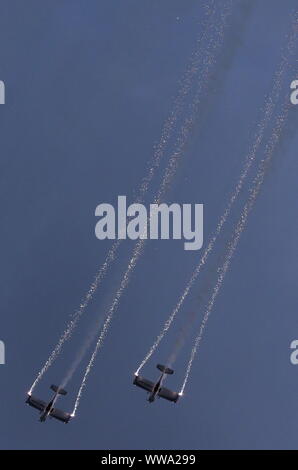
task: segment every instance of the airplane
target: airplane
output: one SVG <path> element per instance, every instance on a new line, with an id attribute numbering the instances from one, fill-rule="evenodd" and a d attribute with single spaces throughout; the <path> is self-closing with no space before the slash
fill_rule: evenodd
<path id="1" fill-rule="evenodd" d="M 32 396 L 29 392 L 27 398 L 26 403 L 40 411 L 40 419 L 39 417 L 40 422 L 45 422 L 48 417 L 52 417 L 65 423 L 68 423 L 72 415 L 56 408 L 54 406 L 60 394 L 61 395 L 65 395 L 68 393 L 64 389 L 59 387 L 55 385 L 51 385 L 50 389 L 55 392 L 51 399 L 48 403 L 41 400 Z"/>
<path id="2" fill-rule="evenodd" d="M 161 364 L 157 364 L 157 369 L 161 371 L 161 374 L 158 380 L 154 383 L 136 374 L 133 383 L 134 384 L 146 390 L 149 394 L 148 400 L 150 403 L 154 402 L 156 397 L 160 397 L 176 403 L 178 400 L 180 395 L 176 392 L 174 392 L 162 386 L 163 380 L 165 379 L 165 375 L 168 374 L 172 375 L 174 372 L 173 370 Z"/>

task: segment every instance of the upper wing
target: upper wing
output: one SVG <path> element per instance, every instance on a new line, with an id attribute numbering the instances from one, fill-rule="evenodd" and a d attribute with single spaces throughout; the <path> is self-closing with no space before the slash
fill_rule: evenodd
<path id="1" fill-rule="evenodd" d="M 148 392 L 152 392 L 153 389 L 155 384 L 152 382 L 140 376 L 138 376 L 136 375 L 133 383 L 138 386 L 148 391 Z"/>
<path id="2" fill-rule="evenodd" d="M 43 411 L 45 408 L 47 404 L 43 401 L 39 399 L 32 396 L 28 396 L 27 400 L 26 401 L 29 405 L 39 410 L 39 411 Z"/>
<path id="3" fill-rule="evenodd" d="M 50 413 L 50 416 L 64 422 L 64 423 L 68 423 L 69 419 L 70 421 L 71 416 L 70 414 L 56 408 L 53 408 Z"/>
<path id="4" fill-rule="evenodd" d="M 179 398 L 179 394 L 176 392 L 174 392 L 164 387 L 161 387 L 158 393 L 158 395 L 162 398 L 166 399 L 173 402 L 177 402 L 178 398 Z"/>

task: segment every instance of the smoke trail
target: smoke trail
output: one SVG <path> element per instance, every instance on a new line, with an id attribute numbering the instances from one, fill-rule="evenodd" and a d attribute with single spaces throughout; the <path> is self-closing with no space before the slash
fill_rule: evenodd
<path id="1" fill-rule="evenodd" d="M 261 160 L 257 174 L 250 189 L 250 193 L 247 201 L 243 209 L 239 220 L 236 226 L 223 263 L 220 269 L 218 278 L 205 312 L 200 328 L 199 333 L 195 340 L 187 367 L 185 377 L 180 391 L 180 395 L 183 395 L 186 385 L 188 381 L 194 359 L 200 345 L 206 325 L 215 303 L 215 301 L 224 281 L 227 272 L 230 266 L 231 261 L 239 241 L 247 222 L 249 214 L 255 203 L 265 178 L 268 167 L 273 155 L 276 146 L 279 140 L 286 121 L 289 109 L 288 98 L 287 96 L 287 102 L 281 113 L 277 118 L 275 127 L 269 142 L 265 149 L 265 157 Z"/>
<path id="2" fill-rule="evenodd" d="M 144 245 L 145 240 L 140 240 L 137 244 L 132 257 L 129 262 L 128 267 L 121 281 L 120 286 L 112 303 L 109 309 L 108 314 L 93 352 L 91 358 L 85 371 L 81 385 L 79 389 L 77 397 L 75 402 L 74 409 L 72 414 L 75 415 L 78 407 L 83 390 L 86 384 L 87 379 L 96 357 L 97 353 L 101 346 L 104 340 L 110 325 L 114 312 L 118 306 L 121 297 L 129 282 L 131 273 L 134 269 L 141 253 Z"/>
<path id="3" fill-rule="evenodd" d="M 72 378 L 74 374 L 81 362 L 84 356 L 94 340 L 96 336 L 96 332 L 95 332 L 91 330 L 88 334 L 87 338 L 80 348 L 70 366 L 66 374 L 61 382 L 61 386 L 62 388 L 66 388 L 66 387 Z"/>
<path id="4" fill-rule="evenodd" d="M 172 349 L 172 351 L 166 362 L 166 365 L 171 368 L 172 368 L 180 351 L 183 346 L 192 326 L 195 319 L 195 312 L 191 312 L 191 314 L 189 314 L 180 331 Z"/>
<path id="5" fill-rule="evenodd" d="M 201 62 L 204 56 L 204 49 L 202 45 L 206 37 L 209 33 L 210 26 L 216 11 L 215 1 L 211 0 L 209 5 L 205 4 L 206 17 L 203 22 L 203 30 L 196 42 L 195 51 L 192 55 L 188 66 L 181 80 L 177 96 L 174 101 L 172 110 L 169 116 L 166 120 L 163 125 L 159 142 L 154 149 L 153 157 L 146 176 L 144 178 L 139 188 L 136 203 L 142 202 L 156 171 L 159 167 L 165 152 L 185 103 L 186 98 L 190 91 Z M 72 316 L 64 331 L 49 357 L 40 371 L 30 389 L 31 393 L 44 374 L 53 363 L 58 356 L 65 342 L 70 338 L 85 310 L 100 285 L 113 261 L 114 261 L 122 240 L 117 240 L 111 247 L 103 264 L 97 273 L 78 310 Z"/>
<path id="6" fill-rule="evenodd" d="M 265 131 L 271 119 L 277 102 L 279 97 L 282 84 L 282 80 L 290 60 L 296 40 L 297 40 L 294 28 L 287 45 L 285 52 L 282 56 L 282 60 L 274 78 L 272 90 L 265 103 L 263 116 L 257 127 L 252 146 L 247 155 L 245 161 L 242 171 L 233 193 L 229 200 L 224 212 L 220 218 L 214 233 L 209 242 L 200 260 L 175 307 L 166 321 L 161 331 L 136 371 L 137 375 L 153 354 L 166 334 L 192 288 L 213 249 L 216 242 L 229 216 L 233 206 L 239 195 L 250 169 L 256 158 L 257 152 L 263 140 Z"/>
<path id="7" fill-rule="evenodd" d="M 205 55 L 204 41 L 210 34 L 210 28 L 212 25 L 216 10 L 215 0 L 211 0 L 210 5 L 206 4 L 205 7 L 206 17 L 203 23 L 202 33 L 197 40 L 195 50 L 191 57 L 190 64 L 187 69 L 180 82 L 181 84 L 178 94 L 174 102 L 173 109 L 170 115 L 167 119 L 164 124 L 159 142 L 155 149 L 153 159 L 148 171 L 148 174 L 144 177 L 139 189 L 139 195 L 136 201 L 138 203 L 142 202 L 156 171 L 159 167 L 167 145 L 173 133 L 174 127 L 177 122 L 180 115 L 185 104 L 186 99 L 192 88 L 193 82 Z"/>
<path id="8" fill-rule="evenodd" d="M 53 363 L 58 356 L 65 342 L 70 338 L 86 308 L 105 275 L 110 265 L 115 258 L 116 253 L 120 243 L 118 239 L 118 241 L 114 243 L 107 256 L 105 261 L 101 267 L 89 289 L 83 301 L 80 305 L 79 309 L 73 315 L 66 328 L 52 352 L 37 376 L 30 389 L 29 393 L 33 393 L 33 390 L 41 379 L 44 374 Z"/>
<path id="9" fill-rule="evenodd" d="M 159 201 L 170 185 L 176 172 L 181 156 L 183 153 L 196 120 L 204 91 L 208 86 L 210 77 L 216 63 L 222 45 L 225 32 L 228 25 L 228 20 L 232 11 L 233 0 L 225 2 L 219 21 L 212 24 L 209 31 L 210 35 L 209 44 L 206 45 L 202 60 L 202 64 L 197 81 L 197 88 L 193 99 L 189 107 L 189 113 L 183 123 L 179 134 L 175 144 L 175 150 L 171 156 L 163 177 L 155 203 Z"/>
<path id="10" fill-rule="evenodd" d="M 209 47 L 205 49 L 202 71 L 198 80 L 198 84 L 194 99 L 190 107 L 190 115 L 185 119 L 175 145 L 175 150 L 171 157 L 164 173 L 160 187 L 154 201 L 155 205 L 160 203 L 165 193 L 171 183 L 177 169 L 178 163 L 186 144 L 191 130 L 194 124 L 203 91 L 208 82 L 208 78 L 216 60 L 216 56 L 222 43 L 225 30 L 227 24 L 227 20 L 231 13 L 232 1 L 227 2 L 221 15 L 219 24 L 215 26 L 215 37 L 211 36 Z M 134 249 L 127 268 L 108 313 L 91 358 L 88 364 L 75 402 L 73 414 L 77 411 L 82 394 L 89 374 L 96 358 L 98 352 L 105 338 L 112 320 L 114 313 L 118 307 L 122 295 L 128 285 L 132 273 L 143 251 L 147 239 L 141 237 Z M 153 215 L 152 212 L 148 221 L 147 219 L 147 227 Z"/>

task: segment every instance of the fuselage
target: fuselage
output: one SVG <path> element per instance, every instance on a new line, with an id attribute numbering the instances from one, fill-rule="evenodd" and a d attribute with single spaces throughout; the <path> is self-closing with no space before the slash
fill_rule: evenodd
<path id="1" fill-rule="evenodd" d="M 57 397 L 57 393 L 55 393 L 55 394 L 53 397 L 41 413 L 40 420 L 41 422 L 45 422 L 47 418 L 50 414 L 52 410 Z"/>
<path id="2" fill-rule="evenodd" d="M 164 374 L 163 372 L 159 379 L 154 386 L 153 390 L 152 391 L 149 396 L 148 400 L 150 403 L 154 402 L 155 399 L 161 387 L 163 376 L 164 378 Z"/>

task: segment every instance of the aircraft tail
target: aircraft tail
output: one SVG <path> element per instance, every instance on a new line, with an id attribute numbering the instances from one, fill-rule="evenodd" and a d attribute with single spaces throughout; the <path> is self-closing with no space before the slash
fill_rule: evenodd
<path id="1" fill-rule="evenodd" d="M 162 372 L 166 374 L 172 374 L 175 372 L 172 369 L 160 364 L 157 364 L 157 368 Z"/>
<path id="2" fill-rule="evenodd" d="M 52 384 L 50 388 L 55 392 L 62 395 L 66 395 L 67 393 L 66 389 L 65 391 L 64 389 Z"/>

